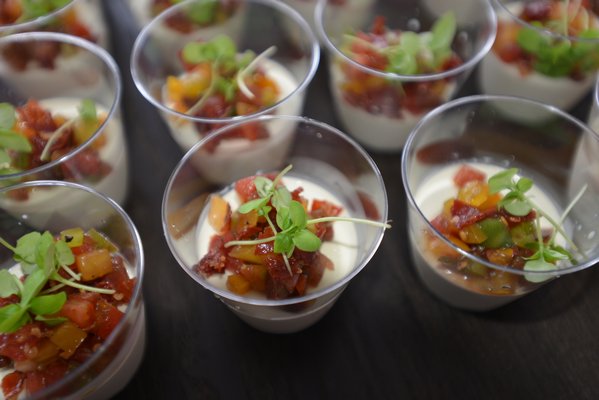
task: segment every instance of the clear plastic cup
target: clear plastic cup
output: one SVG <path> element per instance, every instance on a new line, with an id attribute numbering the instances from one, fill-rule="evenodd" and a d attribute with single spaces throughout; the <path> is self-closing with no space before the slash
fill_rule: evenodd
<path id="1" fill-rule="evenodd" d="M 7 20 L 4 24 L 0 24 L 0 36 L 21 32 L 42 31 L 51 31 L 74 35 L 94 42 L 105 48 L 109 46 L 109 37 L 107 28 L 101 15 L 100 0 L 71 0 L 62 5 L 57 4 L 56 8 L 44 15 L 39 15 L 39 11 L 40 7 L 39 2 L 31 1 L 27 2 L 32 9 L 32 14 L 26 17 L 22 15 L 9 23 L 6 9 L 4 16 Z M 21 13 L 27 12 L 27 8 L 21 3 Z M 9 7 L 7 3 L 2 7 Z M 50 2 L 46 2 L 46 7 Z"/>
<path id="2" fill-rule="evenodd" d="M 467 310 L 483 311 L 495 308 L 517 299 L 558 277 L 591 267 L 599 261 L 599 201 L 598 170 L 589 170 L 584 163 L 575 162 L 585 144 L 598 145 L 599 135 L 575 118 L 551 106 L 526 99 L 501 96 L 470 96 L 451 101 L 427 114 L 413 130 L 406 144 L 402 158 L 402 178 L 408 201 L 408 227 L 414 265 L 426 287 L 436 296 L 450 305 Z M 503 224 L 496 232 L 509 232 L 507 238 L 485 228 L 475 212 L 456 201 L 445 203 L 449 198 L 455 198 L 459 191 L 453 178 L 464 163 L 486 173 L 488 178 L 500 171 L 510 168 L 518 168 L 517 177 L 531 178 L 535 185 L 525 195 L 540 208 L 560 225 L 569 239 L 558 233 L 553 243 L 568 250 L 573 260 L 560 260 L 552 266 L 529 264 L 538 248 L 538 234 L 544 235 L 544 248 L 555 249 L 547 244 L 549 234 L 557 231 L 543 218 L 538 228 L 533 218 L 525 224 L 527 215 L 519 218 L 500 213 L 500 208 L 491 201 L 492 194 L 465 187 L 458 198 L 470 205 L 478 203 L 478 210 L 484 210 L 484 218 L 494 218 Z M 546 123 L 532 124 L 515 121 L 505 114 L 505 110 L 517 109 L 542 114 Z M 475 240 L 465 231 L 476 224 L 489 234 Z M 437 217 L 443 213 L 450 213 L 452 223 L 446 226 Z M 461 219 L 468 210 L 473 211 L 471 220 Z"/>
<path id="3" fill-rule="evenodd" d="M 115 395 L 123 388 L 135 373 L 142 360 L 145 343 L 145 315 L 142 294 L 142 283 L 144 272 L 144 258 L 141 240 L 133 223 L 123 209 L 110 199 L 87 187 L 69 182 L 55 181 L 34 181 L 0 189 L 0 226 L 1 236 L 8 242 L 14 244 L 19 237 L 33 231 L 43 232 L 47 230 L 53 234 L 57 234 L 65 229 L 78 227 L 85 230 L 94 229 L 109 238 L 119 249 L 120 255 L 124 258 L 129 276 L 137 278 L 130 301 L 119 323 L 96 351 L 84 362 L 68 372 L 62 379 L 27 397 L 33 399 L 61 398 L 68 399 L 105 399 Z M 12 198 L 22 190 L 43 192 L 50 191 L 54 192 L 62 198 L 76 197 L 80 200 L 77 207 L 63 207 L 60 203 L 41 208 L 36 205 L 32 205 L 15 210 L 10 207 Z M 11 269 L 16 263 L 11 254 L 3 248 L 0 252 L 0 269 Z M 7 369 L 1 369 L 3 377 Z"/>
<path id="4" fill-rule="evenodd" d="M 335 235 L 326 255 L 333 261 L 333 268 L 326 271 L 319 282 L 300 296 L 274 299 L 254 290 L 241 296 L 228 289 L 226 282 L 230 273 L 207 276 L 194 268 L 206 252 L 206 247 L 211 235 L 205 219 L 211 208 L 211 195 L 223 196 L 234 204 L 233 184 L 239 179 L 257 174 L 275 173 L 292 164 L 292 169 L 282 179 L 291 191 L 299 185 L 305 189 L 304 196 L 309 199 L 329 200 L 342 207 L 349 216 L 383 222 L 387 219 L 388 208 L 385 188 L 381 175 L 373 161 L 362 148 L 340 131 L 323 123 L 306 118 L 290 116 L 262 116 L 224 127 L 201 141 L 184 156 L 169 179 L 164 196 L 162 212 L 164 232 L 170 249 L 183 270 L 201 286 L 210 291 L 241 319 L 259 330 L 277 333 L 295 332 L 307 328 L 323 317 L 350 282 L 367 264 L 377 249 L 383 237 L 384 228 L 359 223 L 333 222 Z M 287 144 L 276 147 L 263 146 L 255 142 L 246 142 L 247 147 L 239 145 L 235 153 L 219 153 L 219 147 L 225 143 L 222 139 L 233 131 L 244 127 L 269 130 L 273 136 L 286 135 Z M 239 161 L 213 165 L 209 157 L 226 157 Z"/>
<path id="5" fill-rule="evenodd" d="M 477 64 L 492 46 L 496 30 L 496 20 L 492 7 L 487 1 L 469 0 L 400 2 L 388 0 L 376 0 L 359 19 L 346 14 L 350 11 L 326 1 L 320 1 L 316 8 L 316 24 L 317 30 L 328 51 L 328 62 L 330 89 L 337 117 L 348 132 L 369 149 L 380 151 L 396 151 L 402 148 L 410 131 L 425 113 L 453 97 Z M 450 11 L 455 21 L 455 34 L 452 41 L 443 45 L 443 51 L 431 50 L 431 35 L 435 22 L 440 21 Z M 451 37 L 451 32 L 440 33 L 435 41 L 440 47 L 444 37 Z M 409 42 L 416 45 L 404 49 L 404 44 Z M 448 51 L 454 55 L 446 58 Z"/>
<path id="6" fill-rule="evenodd" d="M 0 77 L 3 83 L 0 87 L 0 102 L 12 105 L 18 118 L 14 129 L 29 136 L 30 148 L 13 153 L 9 168 L 3 168 L 0 174 L 0 186 L 24 181 L 45 179 L 74 181 L 89 186 L 123 204 L 128 193 L 128 155 L 123 123 L 120 111 L 120 104 L 122 85 L 118 67 L 112 57 L 102 48 L 86 40 L 74 36 L 48 32 L 26 32 L 0 38 Z M 83 103 L 90 101 L 94 104 L 97 118 L 94 123 L 85 123 L 80 111 Z M 24 63 L 15 49 L 37 49 L 48 49 L 44 52 L 33 52 L 36 56 Z M 44 196 L 37 198 L 24 195 L 21 200 L 24 207 L 29 207 L 28 203 L 43 203 L 51 198 Z M 29 117 L 18 113 L 29 109 Z M 43 123 L 44 117 L 51 122 Z M 52 119 L 46 118 L 48 111 Z"/>
<path id="7" fill-rule="evenodd" d="M 317 70 L 319 58 L 319 46 L 307 23 L 298 13 L 282 2 L 273 0 L 247 0 L 236 2 L 221 0 L 190 0 L 169 7 L 143 28 L 135 42 L 131 58 L 131 70 L 134 82 L 143 96 L 159 110 L 169 128 L 171 135 L 184 151 L 188 150 L 204 136 L 224 125 L 267 113 L 297 115 L 302 113 L 305 90 Z M 244 52 L 254 52 L 256 63 L 247 68 L 249 74 L 235 74 L 233 80 L 228 76 L 223 80 L 224 74 L 216 62 L 211 61 L 208 87 L 195 86 L 189 82 L 197 82 L 202 73 L 183 62 L 182 49 L 190 43 L 207 42 L 225 37 L 234 42 L 239 60 Z M 260 71 L 272 85 L 274 95 L 267 99 L 242 90 L 239 81 L 246 82 L 253 71 Z M 198 7 L 215 7 L 213 21 L 205 22 L 190 17 Z M 214 83 L 224 81 L 233 83 L 229 92 Z M 297 35 L 287 35 L 283 26 L 291 26 L 301 34 Z M 213 79 L 216 70 L 219 74 L 219 79 Z"/>
<path id="8" fill-rule="evenodd" d="M 498 21 L 498 29 L 497 38 L 492 49 L 481 62 L 478 73 L 479 86 L 482 93 L 494 95 L 508 95 L 528 98 L 552 105 L 566 111 L 574 107 L 592 88 L 599 65 L 596 55 L 599 51 L 599 32 L 598 5 L 592 6 L 587 11 L 583 11 L 582 2 L 522 0 L 494 0 Z M 594 25 L 595 35 L 591 37 L 581 33 L 586 30 L 582 26 L 578 32 L 564 30 L 564 23 L 568 18 L 570 26 L 578 26 L 578 18 L 584 18 L 586 24 Z M 556 15 L 552 28 L 539 26 L 538 21 L 547 19 L 550 15 Z M 520 119 L 533 121 L 538 120 L 541 116 L 516 114 Z M 564 12 L 562 17 L 558 16 L 558 7 L 571 7 L 568 15 Z"/>

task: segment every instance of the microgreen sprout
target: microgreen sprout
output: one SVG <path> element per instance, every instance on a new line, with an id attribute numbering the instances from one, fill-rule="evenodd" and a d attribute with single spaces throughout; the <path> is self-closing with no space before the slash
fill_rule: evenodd
<path id="1" fill-rule="evenodd" d="M 34 314 L 36 320 L 52 325 L 64 322 L 64 318 L 54 316 L 62 307 L 66 301 L 66 292 L 50 293 L 56 290 L 42 291 L 50 279 L 64 286 L 69 286 L 82 290 L 91 291 L 104 294 L 114 294 L 115 290 L 96 288 L 78 283 L 79 276 L 67 266 L 75 263 L 75 258 L 65 239 L 56 239 L 47 231 L 43 233 L 35 232 L 28 233 L 17 240 L 16 246 L 12 246 L 0 236 L 0 244 L 14 253 L 13 259 L 20 263 L 21 271 L 27 276 L 23 282 L 15 275 L 7 270 L 0 270 L 0 297 L 7 297 L 13 295 L 19 296 L 20 301 L 0 308 L 0 333 L 8 333 L 13 332 L 31 320 L 30 313 Z M 72 279 L 67 279 L 59 275 L 62 268 Z"/>
<path id="2" fill-rule="evenodd" d="M 523 28 L 518 32 L 517 43 L 524 50 L 534 56 L 532 67 L 539 73 L 553 77 L 568 76 L 575 72 L 584 73 L 592 72 L 599 68 L 599 29 L 591 27 L 591 16 L 580 0 L 573 2 L 567 0 L 563 3 L 562 12 L 562 19 L 549 21 L 542 23 L 538 20 L 530 23 L 538 29 L 528 28 Z M 543 33 L 542 30 L 547 29 L 560 33 L 568 38 L 570 25 L 580 12 L 582 16 L 582 30 L 576 35 L 580 40 L 572 40 L 565 38 L 559 38 Z"/>
<path id="3" fill-rule="evenodd" d="M 23 22 L 32 20 L 46 15 L 60 8 L 65 6 L 73 0 L 21 0 L 22 13 L 17 22 Z"/>
<path id="4" fill-rule="evenodd" d="M 363 46 L 367 46 L 385 56 L 388 61 L 385 71 L 405 75 L 411 75 L 433 71 L 439 68 L 452 53 L 451 45 L 455 35 L 457 27 L 455 16 L 452 12 L 447 12 L 437 19 L 429 31 L 418 33 L 410 31 L 403 31 L 388 46 L 381 46 L 380 42 L 372 43 L 355 35 L 344 35 L 347 43 L 343 47 L 345 53 L 352 54 L 351 44 L 357 42 Z"/>
<path id="5" fill-rule="evenodd" d="M 11 161 L 10 152 L 17 152 L 30 153 L 32 148 L 30 143 L 25 136 L 17 132 L 13 129 L 16 121 L 16 112 L 14 107 L 8 103 L 0 103 L 0 175 L 18 172 L 16 169 L 11 166 Z"/>
<path id="6" fill-rule="evenodd" d="M 578 248 L 563 229 L 562 224 L 567 214 L 584 193 L 586 186 L 584 186 L 563 213 L 559 221 L 555 220 L 533 201 L 531 197 L 526 194 L 533 186 L 533 181 L 525 177 L 517 177 L 518 168 L 510 168 L 494 175 L 488 179 L 489 193 L 493 194 L 505 191 L 504 197 L 498 202 L 498 207 L 503 207 L 506 211 L 515 216 L 526 216 L 533 210 L 536 214 L 535 221 L 536 242 L 529 245 L 535 252 L 527 260 L 524 266 L 524 271 L 552 271 L 557 269 L 556 263 L 561 260 L 575 260 L 573 255 L 563 247 L 556 244 L 555 239 L 558 232 L 573 250 L 578 252 Z M 543 217 L 553 226 L 554 230 L 549 240 L 545 243 L 540 223 Z M 526 278 L 531 281 L 542 281 L 547 278 L 541 275 L 535 276 L 527 273 Z"/>
<path id="7" fill-rule="evenodd" d="M 343 221 L 366 224 L 387 229 L 391 227 L 389 224 L 371 220 L 345 217 L 325 217 L 313 219 L 309 219 L 306 211 L 301 203 L 292 199 L 292 195 L 287 188 L 279 184 L 283 176 L 293 168 L 289 165 L 272 180 L 263 176 L 259 176 L 254 179 L 254 184 L 257 192 L 260 197 L 246 202 L 239 207 L 238 212 L 245 214 L 255 210 L 259 216 L 264 217 L 275 235 L 266 238 L 251 240 L 233 240 L 228 242 L 223 246 L 228 247 L 236 245 L 253 245 L 270 242 L 274 242 L 273 251 L 282 255 L 288 270 L 291 275 L 291 270 L 288 259 L 293 253 L 296 248 L 308 252 L 315 252 L 321 247 L 321 239 L 311 231 L 310 226 L 323 222 Z M 272 221 L 269 215 L 273 207 L 276 211 L 276 221 Z"/>
<path id="8" fill-rule="evenodd" d="M 40 155 L 40 161 L 49 161 L 50 153 L 52 147 L 59 138 L 80 120 L 88 124 L 92 124 L 97 125 L 98 119 L 95 104 L 91 99 L 83 99 L 78 110 L 78 114 L 77 116 L 66 121 L 54 131 L 46 143 Z"/>

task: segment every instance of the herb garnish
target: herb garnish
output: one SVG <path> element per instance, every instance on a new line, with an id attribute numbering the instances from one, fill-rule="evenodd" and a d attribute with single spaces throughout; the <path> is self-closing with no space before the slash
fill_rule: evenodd
<path id="1" fill-rule="evenodd" d="M 352 54 L 351 44 L 355 41 L 367 46 L 385 56 L 388 61 L 385 71 L 404 75 L 412 75 L 437 70 L 453 53 L 451 47 L 456 31 L 457 24 L 453 12 L 447 12 L 437 19 L 429 31 L 418 33 L 410 31 L 401 31 L 393 42 L 384 47 L 353 35 L 345 35 L 348 42 L 343 48 L 345 53 Z"/>
<path id="2" fill-rule="evenodd" d="M 8 103 L 0 103 L 0 175 L 16 173 L 18 170 L 11 166 L 11 158 L 8 151 L 14 151 L 19 152 L 30 153 L 32 149 L 31 145 L 27 138 L 13 129 L 16 121 L 15 107 Z"/>
<path id="3" fill-rule="evenodd" d="M 208 88 L 204 90 L 201 96 L 185 113 L 191 115 L 200 110 L 210 96 L 218 92 L 222 94 L 226 101 L 233 101 L 239 88 L 249 99 L 256 97 L 247 87 L 244 81 L 245 75 L 253 70 L 260 60 L 276 51 L 276 47 L 272 46 L 257 56 L 253 52 L 248 50 L 238 55 L 238 49 L 232 39 L 225 35 L 218 35 L 212 39 L 204 42 L 189 42 L 182 48 L 182 58 L 184 62 L 194 65 L 208 62 L 211 66 L 210 82 Z"/>
<path id="4" fill-rule="evenodd" d="M 530 244 L 530 248 L 535 250 L 534 254 L 528 258 L 524 266 L 524 271 L 534 271 L 547 272 L 557 270 L 557 262 L 561 260 L 569 260 L 574 261 L 574 257 L 569 251 L 555 243 L 557 232 L 565 239 L 574 251 L 578 251 L 577 247 L 568 236 L 561 225 L 569 211 L 582 195 L 586 189 L 586 185 L 583 187 L 564 212 L 559 221 L 556 221 L 541 208 L 526 194 L 533 186 L 533 181 L 525 177 L 520 177 L 516 180 L 514 179 L 518 172 L 518 168 L 511 168 L 491 176 L 488 181 L 489 193 L 494 194 L 504 190 L 508 191 L 499 202 L 497 207 L 503 207 L 506 211 L 515 216 L 526 216 L 533 210 L 536 214 L 535 220 L 536 234 L 536 242 Z M 541 227 L 541 218 L 544 218 L 553 226 L 554 230 L 549 240 L 544 242 Z M 526 279 L 532 282 L 543 282 L 548 277 L 538 274 L 527 274 Z"/>
<path id="5" fill-rule="evenodd" d="M 35 19 L 46 15 L 64 6 L 74 0 L 21 0 L 22 13 L 17 22 L 23 22 Z"/>
<path id="6" fill-rule="evenodd" d="M 568 76 L 574 73 L 586 73 L 596 71 L 599 67 L 599 29 L 591 27 L 591 22 L 595 18 L 578 2 L 578 6 L 571 9 L 569 0 L 566 0 L 562 8 L 563 18 L 558 20 L 551 20 L 544 23 L 534 20 L 530 24 L 540 29 L 523 28 L 518 32 L 517 43 L 523 50 L 534 56 L 532 65 L 533 69 L 542 74 L 552 77 Z M 582 18 L 585 23 L 582 30 L 576 35 L 580 40 L 569 40 L 569 25 L 580 11 L 586 16 Z M 547 29 L 565 35 L 563 38 L 553 37 L 540 30 Z"/>
<path id="7" fill-rule="evenodd" d="M 317 251 L 321 245 L 321 239 L 310 230 L 309 226 L 324 222 L 344 221 L 371 225 L 387 229 L 391 227 L 388 223 L 383 223 L 366 219 L 343 217 L 325 217 L 313 219 L 308 219 L 306 211 L 301 203 L 292 199 L 291 194 L 287 188 L 279 184 L 283 176 L 293 168 L 289 165 L 272 180 L 263 176 L 256 176 L 254 182 L 259 198 L 246 202 L 239 207 L 238 212 L 244 214 L 256 210 L 259 216 L 264 217 L 275 235 L 270 237 L 254 240 L 233 240 L 228 242 L 223 246 L 227 248 L 236 245 L 255 245 L 274 241 L 273 251 L 282 255 L 289 273 L 292 274 L 288 258 L 291 257 L 296 247 L 302 251 L 311 252 Z M 269 214 L 273 207 L 276 211 L 276 226 L 270 218 Z"/>
<path id="8" fill-rule="evenodd" d="M 35 232 L 28 233 L 17 240 L 15 248 L 0 236 L 0 243 L 14 253 L 14 260 L 20 263 L 22 272 L 27 276 L 23 282 L 7 270 L 0 270 L 0 297 L 6 297 L 17 294 L 20 298 L 20 303 L 8 304 L 0 309 L 0 333 L 7 333 L 14 332 L 31 320 L 30 313 L 35 314 L 35 320 L 44 322 L 50 325 L 54 325 L 63 322 L 64 318 L 51 316 L 61 310 L 67 298 L 65 291 L 49 295 L 41 291 L 49 280 L 57 281 L 60 285 L 70 286 L 82 290 L 91 291 L 104 294 L 114 294 L 115 290 L 92 287 L 75 282 L 80 278 L 69 266 L 76 262 L 73 253 L 64 238 L 56 239 L 47 231 L 43 233 Z M 72 279 L 65 279 L 58 273 L 62 268 Z"/>

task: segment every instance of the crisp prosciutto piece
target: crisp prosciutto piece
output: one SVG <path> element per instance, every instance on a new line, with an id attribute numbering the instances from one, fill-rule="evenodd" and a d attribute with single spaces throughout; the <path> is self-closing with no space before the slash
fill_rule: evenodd
<path id="1" fill-rule="evenodd" d="M 455 199 L 451 208 L 451 212 L 452 216 L 451 222 L 456 228 L 460 229 L 466 226 L 474 223 L 484 219 L 487 215 L 479 210 L 479 209 L 457 199 Z"/>

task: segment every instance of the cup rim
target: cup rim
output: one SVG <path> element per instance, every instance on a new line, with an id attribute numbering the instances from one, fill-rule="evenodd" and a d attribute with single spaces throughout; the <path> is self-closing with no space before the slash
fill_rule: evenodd
<path id="1" fill-rule="evenodd" d="M 180 170 L 184 167 L 199 148 L 216 136 L 223 135 L 230 129 L 234 129 L 245 123 L 254 122 L 266 122 L 276 120 L 284 120 L 307 124 L 319 127 L 348 142 L 364 159 L 373 171 L 383 195 L 383 202 L 384 206 L 381 212 L 381 221 L 388 221 L 388 201 L 386 189 L 380 170 L 369 154 L 353 139 L 338 129 L 323 122 L 304 116 L 282 115 L 264 115 L 255 117 L 249 121 L 243 121 L 228 125 L 212 132 L 209 136 L 205 137 L 191 148 L 176 165 L 165 187 L 162 202 L 162 210 L 161 217 L 164 236 L 171 252 L 181 268 L 195 281 L 214 294 L 220 297 L 247 305 L 268 306 L 282 306 L 294 304 L 318 298 L 344 287 L 367 265 L 378 249 L 384 236 L 385 229 L 381 228 L 371 246 L 372 252 L 365 256 L 360 264 L 342 278 L 333 284 L 300 297 L 274 300 L 270 299 L 259 299 L 242 296 L 213 286 L 187 266 L 183 260 L 179 257 L 168 229 L 167 218 L 168 214 L 167 205 L 169 195 Z"/>
<path id="2" fill-rule="evenodd" d="M 99 349 L 92 354 L 87 360 L 68 373 L 63 378 L 31 396 L 32 399 L 39 399 L 44 398 L 53 391 L 58 390 L 62 387 L 67 386 L 76 379 L 76 376 L 83 372 L 97 361 L 115 341 L 124 329 L 124 327 L 129 320 L 134 321 L 133 311 L 135 304 L 143 302 L 142 286 L 145 268 L 145 259 L 141 237 L 134 223 L 131 218 L 120 205 L 109 197 L 87 186 L 72 182 L 52 180 L 38 180 L 19 183 L 14 185 L 0 187 L 0 195 L 9 191 L 23 188 L 34 187 L 65 187 L 73 190 L 86 192 L 101 199 L 110 205 L 125 222 L 132 236 L 134 245 L 135 253 L 138 257 L 138 261 L 136 265 L 136 280 L 135 287 L 128 305 L 121 320 L 108 337 L 102 344 Z M 143 307 L 142 303 L 139 307 Z"/>
<path id="3" fill-rule="evenodd" d="M 521 19 L 509 9 L 509 4 L 519 3 L 526 4 L 518 0 L 492 0 L 498 7 L 515 21 L 522 26 L 533 30 L 544 35 L 547 35 L 555 39 L 566 40 L 571 41 L 591 43 L 599 43 L 599 39 L 595 38 L 582 38 L 577 36 L 571 35 L 566 35 L 541 27 L 531 24 L 528 22 Z M 499 12 L 497 17 L 499 20 Z"/>
<path id="4" fill-rule="evenodd" d="M 547 110 L 559 118 L 577 126 L 584 132 L 599 141 L 599 134 L 575 117 L 554 106 L 531 99 L 522 97 L 501 95 L 471 95 L 452 100 L 434 109 L 426 114 L 411 131 L 406 142 L 401 159 L 401 173 L 408 206 L 413 208 L 426 223 L 427 229 L 431 231 L 447 245 L 464 257 L 494 269 L 512 273 L 519 275 L 544 276 L 556 277 L 585 269 L 594 265 L 599 261 L 599 256 L 578 264 L 549 271 L 526 271 L 491 263 L 468 252 L 456 246 L 433 226 L 431 222 L 424 214 L 418 205 L 412 193 L 409 183 L 408 171 L 409 167 L 409 154 L 419 131 L 433 119 L 449 110 L 470 104 L 492 102 L 506 102 L 527 104 Z"/>
<path id="5" fill-rule="evenodd" d="M 0 34 L 5 33 L 10 33 L 11 30 L 21 31 L 22 30 L 36 30 L 40 28 L 40 26 L 49 21 L 63 12 L 72 7 L 80 0 L 71 0 L 70 2 L 54 10 L 47 14 L 40 16 L 36 18 L 21 22 L 17 23 L 7 24 L 0 24 Z"/>
<path id="6" fill-rule="evenodd" d="M 427 74 L 406 75 L 389 72 L 385 72 L 368 67 L 355 61 L 335 46 L 326 33 L 323 25 L 324 13 L 328 0 L 318 0 L 314 14 L 316 30 L 321 40 L 333 55 L 340 58 L 351 66 L 369 74 L 388 79 L 405 81 L 410 82 L 421 82 L 448 78 L 473 69 L 491 49 L 496 37 L 497 29 L 497 16 L 491 5 L 490 0 L 482 0 L 486 6 L 486 18 L 490 25 L 488 34 L 483 46 L 470 58 L 462 64 L 451 69 L 437 73 Z"/>
<path id="7" fill-rule="evenodd" d="M 0 180 L 19 178 L 38 173 L 55 167 L 65 162 L 74 157 L 86 148 L 90 146 L 109 124 L 119 109 L 122 95 L 122 80 L 120 75 L 118 66 L 110 54 L 103 48 L 85 39 L 75 36 L 61 33 L 51 32 L 23 32 L 2 37 L 0 37 L 0 46 L 5 44 L 32 41 L 52 41 L 64 43 L 76 46 L 93 55 L 103 62 L 111 74 L 115 84 L 113 100 L 107 112 L 107 116 L 93 134 L 84 142 L 63 156 L 57 159 L 41 165 L 37 167 L 10 174 L 0 175 Z"/>
<path id="8" fill-rule="evenodd" d="M 138 63 L 135 61 L 139 58 L 145 43 L 145 39 L 163 19 L 194 3 L 199 0 L 186 0 L 169 7 L 153 18 L 139 33 L 134 43 L 130 58 L 130 70 L 134 84 L 142 95 L 148 101 L 160 111 L 187 121 L 217 124 L 218 123 L 229 123 L 247 120 L 260 115 L 268 114 L 304 90 L 312 80 L 316 73 L 320 58 L 320 48 L 316 37 L 303 17 L 293 8 L 281 1 L 273 0 L 243 0 L 242 7 L 249 3 L 259 4 L 276 9 L 283 14 L 286 14 L 300 26 L 303 32 L 303 37 L 307 37 L 311 45 L 311 53 L 309 69 L 303 79 L 293 91 L 275 104 L 251 114 L 222 118 L 212 118 L 190 115 L 176 111 L 156 99 L 146 88 L 141 79 L 136 67 Z M 218 2 L 221 0 L 212 0 Z"/>

